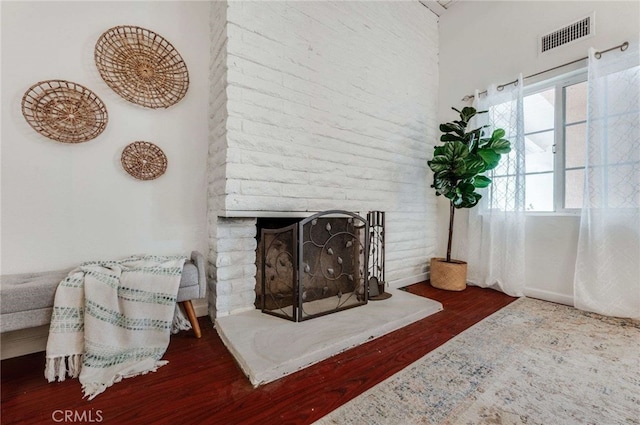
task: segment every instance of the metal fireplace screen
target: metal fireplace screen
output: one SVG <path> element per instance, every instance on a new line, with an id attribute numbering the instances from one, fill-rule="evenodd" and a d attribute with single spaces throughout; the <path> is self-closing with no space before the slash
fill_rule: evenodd
<path id="1" fill-rule="evenodd" d="M 262 281 L 258 296 L 263 312 L 295 321 L 301 321 L 366 304 L 368 299 L 367 283 L 369 231 L 368 222 L 357 214 L 336 210 L 316 214 L 292 225 L 278 229 L 261 229 L 261 269 L 258 274 Z"/>

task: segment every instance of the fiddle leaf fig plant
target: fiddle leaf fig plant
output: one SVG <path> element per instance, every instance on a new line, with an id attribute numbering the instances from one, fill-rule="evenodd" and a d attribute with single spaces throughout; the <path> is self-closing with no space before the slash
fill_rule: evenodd
<path id="1" fill-rule="evenodd" d="M 485 137 L 485 129 L 489 126 L 484 126 L 468 130 L 469 121 L 478 114 L 486 113 L 488 111 L 478 111 L 472 107 L 465 107 L 461 110 L 451 108 L 459 114 L 459 119 L 440 125 L 441 136 L 440 140 L 443 144 L 435 147 L 433 159 L 427 162 L 434 175 L 434 181 L 431 187 L 435 188 L 437 196 L 444 195 L 450 202 L 450 212 L 449 231 L 446 262 L 451 262 L 451 248 L 453 228 L 454 212 L 456 208 L 471 208 L 477 205 L 482 196 L 477 190 L 488 187 L 492 181 L 484 173 L 497 167 L 503 154 L 511 152 L 511 143 L 504 138 L 505 131 L 499 128 L 494 130 L 489 137 Z"/>

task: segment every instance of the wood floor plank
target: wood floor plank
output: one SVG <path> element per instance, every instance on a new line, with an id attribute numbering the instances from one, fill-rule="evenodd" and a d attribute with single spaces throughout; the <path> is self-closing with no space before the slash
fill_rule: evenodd
<path id="1" fill-rule="evenodd" d="M 48 384 L 44 378 L 44 352 L 1 361 L 1 424 L 39 424 L 56 423 L 63 411 L 71 411 L 106 424 L 309 424 L 407 366 L 474 324 L 512 302 L 514 298 L 493 290 L 470 287 L 460 293 L 435 289 L 425 282 L 407 287 L 407 291 L 442 302 L 444 310 L 392 333 L 345 352 L 279 380 L 254 389 L 222 343 L 208 318 L 199 318 L 203 337 L 197 340 L 189 331 L 174 335 L 164 358 L 171 363 L 156 372 L 126 380 L 115 385 L 90 402 L 82 399 L 80 385 L 77 379 Z"/>

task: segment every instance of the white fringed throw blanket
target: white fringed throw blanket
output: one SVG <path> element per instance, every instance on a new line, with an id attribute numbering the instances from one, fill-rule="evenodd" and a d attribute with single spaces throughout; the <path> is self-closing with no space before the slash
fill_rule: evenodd
<path id="1" fill-rule="evenodd" d="M 121 260 L 88 262 L 73 270 L 59 285 L 56 292 L 46 354 L 45 376 L 49 382 L 64 380 L 67 374 L 72 377 L 79 377 L 85 397 L 92 399 L 113 384 L 125 378 L 147 373 L 167 363 L 159 360 L 168 347 L 174 314 L 177 310 L 176 298 L 186 257 L 134 256 Z"/>

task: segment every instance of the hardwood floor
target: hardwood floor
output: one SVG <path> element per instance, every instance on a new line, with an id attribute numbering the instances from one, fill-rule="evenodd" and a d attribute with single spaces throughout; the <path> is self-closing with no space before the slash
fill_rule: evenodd
<path id="1" fill-rule="evenodd" d="M 444 310 L 397 331 L 340 354 L 294 374 L 255 389 L 251 385 L 222 343 L 208 318 L 200 318 L 202 338 L 197 340 L 189 331 L 174 335 L 164 358 L 171 363 L 154 373 L 125 380 L 115 385 L 92 401 L 83 400 L 78 379 L 48 384 L 43 376 L 44 352 L 1 361 L 1 424 L 92 423 L 123 424 L 310 424 L 423 356 L 474 324 L 516 299 L 496 291 L 472 287 L 460 292 L 439 291 L 425 282 L 407 287 L 410 292 L 439 301 L 443 304 Z"/>

